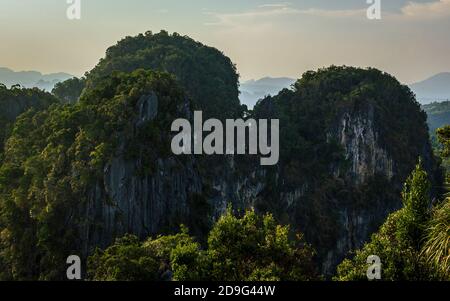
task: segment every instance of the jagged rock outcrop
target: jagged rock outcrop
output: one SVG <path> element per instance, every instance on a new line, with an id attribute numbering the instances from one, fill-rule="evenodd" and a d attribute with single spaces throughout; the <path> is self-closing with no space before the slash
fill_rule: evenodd
<path id="1" fill-rule="evenodd" d="M 345 172 L 338 168 L 333 170 L 333 175 L 337 178 L 349 179 L 347 185 L 356 189 L 369 184 L 374 177 L 381 177 L 391 185 L 396 185 L 393 181 L 394 174 L 398 174 L 392 157 L 386 149 L 381 146 L 379 135 L 374 118 L 374 108 L 369 104 L 363 112 L 346 112 L 340 116 L 329 137 L 338 141 L 344 150 L 345 160 L 349 162 L 350 167 Z M 327 251 L 322 264 L 322 272 L 329 275 L 350 250 L 359 249 L 370 236 L 382 223 L 389 214 L 401 206 L 400 198 L 383 199 L 380 203 L 373 199 L 374 203 L 363 207 L 349 203 L 337 208 L 336 213 L 338 217 L 339 230 L 333 248 Z"/>
<path id="2" fill-rule="evenodd" d="M 201 195 L 209 205 L 211 210 L 207 218 L 211 222 L 225 212 L 228 204 L 232 203 L 235 209 L 254 208 L 260 202 L 273 202 L 288 222 L 298 229 L 306 232 L 307 237 L 320 235 L 320 225 L 316 225 L 317 220 L 304 213 L 294 214 L 298 208 L 307 204 L 316 184 L 304 181 L 293 187 L 286 187 L 283 180 L 285 176 L 280 168 L 274 173 L 280 193 L 278 198 L 272 200 L 265 193 L 274 183 L 267 181 L 270 171 L 255 164 L 239 173 L 241 166 L 237 157 L 229 156 L 219 162 L 206 173 L 200 171 L 201 159 L 189 158 L 180 165 L 179 158 L 174 156 L 158 160 L 154 171 L 150 176 L 138 173 L 142 165 L 142 159 L 127 160 L 123 155 L 125 142 L 112 161 L 105 166 L 103 180 L 92 189 L 86 214 L 92 221 L 92 225 L 89 229 L 84 250 L 87 254 L 96 246 L 104 247 L 110 244 L 115 237 L 130 233 L 143 237 L 160 233 L 177 226 L 176 222 L 183 221 L 189 223 L 190 211 L 196 210 L 189 201 L 193 194 Z M 329 162 L 329 174 L 332 179 L 345 181 L 345 187 L 353 193 L 363 187 L 370 186 L 374 177 L 382 177 L 385 182 L 393 187 L 392 191 L 399 192 L 400 182 L 393 182 L 394 176 L 400 173 L 396 166 L 393 156 L 382 144 L 374 112 L 374 107 L 369 104 L 362 110 L 347 110 L 338 115 L 328 130 L 327 139 L 337 141 L 342 146 L 344 159 L 350 167 L 345 169 L 341 163 Z M 327 242 L 330 247 L 319 251 L 323 274 L 331 274 L 338 263 L 352 250 L 360 247 L 385 219 L 387 215 L 401 206 L 399 195 L 380 195 L 362 206 L 347 199 L 348 195 L 335 195 L 330 197 L 336 205 L 331 211 L 322 214 L 333 216 L 335 225 L 334 236 Z M 136 106 L 137 118 L 134 123 L 137 127 L 158 117 L 158 97 L 153 93 L 141 97 Z M 425 146 L 422 156 L 429 157 L 429 150 Z M 186 116 L 193 115 L 185 111 Z"/>
<path id="3" fill-rule="evenodd" d="M 37 114 L 25 114 L 16 122 L 2 166 L 2 211 L 2 222 L 5 228 L 2 245 L 26 256 L 11 255 L 7 258 L 9 271 L 18 271 L 14 277 L 24 279 L 54 279 L 65 275 L 61 264 L 69 254 L 89 255 L 98 247 L 104 248 L 126 233 L 135 234 L 142 238 L 177 231 L 180 224 L 186 224 L 202 244 L 210 226 L 226 209 L 230 202 L 238 213 L 250 207 L 261 213 L 271 212 L 278 221 L 304 233 L 307 241 L 315 247 L 322 272 L 327 275 L 333 274 L 335 266 L 352 250 L 360 247 L 383 222 L 389 213 L 401 206 L 400 192 L 406 178 L 421 156 L 431 177 L 435 169 L 426 126 L 426 118 L 410 91 L 391 77 L 377 70 L 345 67 L 332 67 L 316 72 L 308 72 L 295 85 L 294 89 L 281 91 L 279 95 L 261 100 L 252 112 L 237 112 L 241 115 L 257 119 L 280 119 L 280 162 L 274 167 L 261 167 L 258 156 L 175 156 L 171 151 L 171 123 L 178 118 L 192 119 L 194 109 L 183 86 L 170 74 L 140 69 L 130 73 L 115 73 L 95 80 L 92 87 L 87 87 L 76 104 L 53 107 Z M 215 113 L 214 103 L 196 100 L 196 106 L 206 103 Z M 191 82 L 190 89 L 203 89 Z M 234 114 L 235 108 L 218 119 Z M 28 237 L 19 242 L 14 237 Z M 177 37 L 177 44 L 184 40 Z M 205 91 L 197 91 L 197 97 Z"/>
<path id="4" fill-rule="evenodd" d="M 393 160 L 385 149 L 379 145 L 378 133 L 374 125 L 373 107 L 369 106 L 366 116 L 355 114 L 353 115 L 348 112 L 342 115 L 335 137 L 344 148 L 345 152 L 345 159 L 351 162 L 351 168 L 348 172 L 348 176 L 352 177 L 356 184 L 363 184 L 368 178 L 372 177 L 376 174 L 383 174 L 388 180 L 392 179 L 394 171 L 394 164 Z M 339 170 L 336 170 L 336 176 L 339 176 Z"/>
<path id="5" fill-rule="evenodd" d="M 189 200 L 193 194 L 200 194 L 202 190 L 202 183 L 200 175 L 194 166 L 195 162 L 193 158 L 186 160 L 181 164 L 177 157 L 162 158 L 158 159 L 151 174 L 142 174 L 142 168 L 146 164 L 142 153 L 136 158 L 131 159 L 126 156 L 127 140 L 123 138 L 114 158 L 104 167 L 102 180 L 97 183 L 90 190 L 85 214 L 87 220 L 91 221 L 86 229 L 86 235 L 83 240 L 83 254 L 88 255 L 96 246 L 107 247 L 116 237 L 129 233 L 142 237 L 158 233 L 176 226 L 176 223 L 189 215 Z M 140 97 L 136 105 L 136 118 L 133 122 L 135 128 L 141 128 L 158 117 L 158 97 L 155 92 Z M 188 100 L 186 99 L 185 104 L 179 107 L 180 112 L 188 118 L 190 116 Z"/>
<path id="6" fill-rule="evenodd" d="M 198 174 L 190 163 L 186 165 L 180 170 L 179 165 L 174 158 L 158 161 L 155 173 L 151 176 L 139 176 L 140 161 L 129 161 L 121 157 L 116 157 L 105 169 L 104 182 L 97 184 L 90 194 L 85 217 L 93 221 L 87 238 L 85 247 L 92 247 L 97 246 L 106 247 L 112 242 L 114 238 L 128 233 L 132 233 L 141 237 L 145 237 L 152 234 L 156 234 L 168 229 L 169 226 L 176 227 L 176 222 L 180 217 L 187 216 L 189 212 L 188 201 L 192 194 L 201 192 L 202 183 Z M 85 248 L 85 254 L 91 250 Z"/>

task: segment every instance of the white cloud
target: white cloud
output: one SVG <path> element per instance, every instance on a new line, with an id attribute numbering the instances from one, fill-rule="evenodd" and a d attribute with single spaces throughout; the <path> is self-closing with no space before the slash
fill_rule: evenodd
<path id="1" fill-rule="evenodd" d="M 300 9 L 292 7 L 290 3 L 286 2 L 287 3 L 268 4 L 260 5 L 256 9 L 238 13 L 228 13 L 204 12 L 207 14 L 216 18 L 216 22 L 205 23 L 207 25 L 236 26 L 243 22 L 253 21 L 258 19 L 291 15 L 307 15 L 320 17 L 337 18 L 349 18 L 353 17 L 362 18 L 366 18 L 366 9 L 333 10 L 315 9 L 314 8 L 308 9 Z"/>
<path id="2" fill-rule="evenodd" d="M 261 6 L 257 9 L 239 13 L 227 13 L 205 12 L 205 13 L 217 19 L 216 22 L 207 23 L 204 25 L 213 25 L 234 26 L 238 25 L 243 21 L 251 21 L 257 19 L 277 16 L 298 14 L 299 10 L 296 9 L 289 6 L 289 4 L 280 4 L 274 5 L 267 4 Z"/>
<path id="3" fill-rule="evenodd" d="M 366 18 L 366 14 L 367 10 L 365 9 L 359 9 L 337 10 L 332 10 L 316 9 L 312 8 L 307 10 L 302 10 L 301 13 L 304 14 L 322 17 L 342 18 L 359 17 Z"/>
<path id="4" fill-rule="evenodd" d="M 437 18 L 450 17 L 450 0 L 440 0 L 435 2 L 427 3 L 423 3 L 411 2 L 402 8 L 402 15 L 406 17 L 422 19 Z"/>
<path id="5" fill-rule="evenodd" d="M 271 7 L 271 8 L 276 7 L 284 7 L 289 6 L 292 4 L 288 2 L 283 2 L 285 3 L 268 4 L 264 4 L 259 6 L 260 8 L 264 8 Z"/>
<path id="6" fill-rule="evenodd" d="M 417 4 L 418 0 L 414 3 L 406 3 L 400 11 L 393 11 L 386 8 L 382 11 L 382 22 L 367 20 L 367 8 L 362 4 L 359 8 L 335 10 L 318 8 L 304 8 L 286 3 L 273 5 L 267 4 L 248 10 L 232 13 L 209 12 L 212 24 L 218 25 L 210 39 L 211 44 L 225 51 L 236 63 L 244 78 L 262 77 L 269 73 L 273 76 L 299 76 L 303 71 L 315 69 L 332 64 L 341 64 L 359 66 L 372 66 L 396 75 L 404 82 L 413 82 L 428 75 L 450 67 L 447 57 L 450 47 L 445 29 L 450 19 L 446 17 L 450 0 L 433 1 L 426 4 Z M 431 18 L 430 26 L 421 26 L 428 21 L 425 17 Z"/>
<path id="7" fill-rule="evenodd" d="M 282 3 L 270 3 L 261 5 L 254 9 L 242 12 L 232 13 L 204 12 L 217 20 L 204 25 L 210 25 L 230 27 L 238 27 L 244 24 L 249 24 L 258 22 L 269 23 L 273 21 L 273 18 L 288 16 L 299 16 L 303 15 L 314 16 L 322 18 L 347 19 L 367 19 L 367 8 L 355 9 L 332 10 L 315 8 L 303 9 L 295 8 L 288 2 Z M 425 3 L 410 2 L 402 7 L 400 13 L 383 12 L 383 18 L 394 20 L 417 20 L 432 19 L 450 17 L 450 0 L 441 0 L 433 2 Z"/>

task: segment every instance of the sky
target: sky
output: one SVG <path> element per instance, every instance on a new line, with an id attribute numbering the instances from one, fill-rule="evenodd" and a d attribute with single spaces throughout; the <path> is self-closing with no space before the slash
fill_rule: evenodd
<path id="1" fill-rule="evenodd" d="M 450 0 L 381 0 L 381 20 L 369 20 L 367 16 L 368 0 L 292 0 L 288 2 L 269 0 L 114 0 L 81 0 L 81 20 L 69 20 L 67 16 L 68 0 L 0 0 L 0 67 L 7 67 L 16 71 L 35 70 L 45 73 L 64 72 L 79 76 L 93 68 L 104 55 L 107 48 L 126 36 L 132 36 L 148 31 L 158 32 L 162 29 L 191 37 L 205 44 L 218 48 L 236 64 L 242 81 L 266 76 L 299 78 L 303 72 L 331 65 L 349 65 L 363 67 L 375 67 L 392 74 L 405 84 L 420 81 L 437 73 L 450 71 Z"/>

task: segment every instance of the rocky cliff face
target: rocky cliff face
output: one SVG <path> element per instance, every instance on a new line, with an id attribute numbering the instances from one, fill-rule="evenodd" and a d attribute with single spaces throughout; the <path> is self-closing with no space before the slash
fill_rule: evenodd
<path id="1" fill-rule="evenodd" d="M 177 222 L 184 221 L 188 223 L 192 212 L 196 210 L 191 201 L 192 195 L 202 195 L 211 208 L 210 214 L 206 217 L 211 221 L 223 214 L 230 201 L 236 209 L 253 208 L 257 202 L 272 202 L 284 212 L 285 220 L 311 237 L 321 235 L 318 221 L 304 213 L 296 216 L 296 208 L 303 206 L 314 187 L 307 180 L 292 188 L 284 187 L 283 176 L 278 170 L 275 176 L 280 192 L 279 199 L 268 199 L 265 192 L 270 187 L 267 170 L 256 165 L 246 170 L 251 172 L 239 173 L 240 167 L 237 158 L 229 157 L 219 162 L 217 166 L 211 166 L 207 177 L 193 156 L 180 163 L 179 157 L 172 157 L 158 160 L 154 172 L 145 176 L 139 172 L 142 166 L 143 159 L 127 159 L 124 155 L 125 141 L 116 156 L 104 169 L 103 181 L 98 182 L 91 190 L 85 215 L 91 222 L 91 226 L 85 229 L 84 252 L 89 253 L 96 246 L 107 247 L 115 238 L 129 232 L 144 237 L 157 234 L 175 227 Z M 330 164 L 330 178 L 344 180 L 349 190 L 356 191 L 370 184 L 374 177 L 381 177 L 389 184 L 397 172 L 396 165 L 390 153 L 381 145 L 372 106 L 368 106 L 364 111 L 346 111 L 338 116 L 329 130 L 328 139 L 338 141 L 344 151 L 344 156 L 350 167 L 344 170 L 340 165 Z M 326 244 L 331 247 L 321 250 L 318 245 L 323 274 L 331 274 L 336 266 L 347 254 L 350 250 L 360 247 L 385 219 L 390 212 L 400 207 L 398 195 L 390 199 L 382 196 L 361 207 L 341 196 L 332 196 L 333 201 L 336 205 L 332 211 L 322 213 L 334 217 L 336 225 L 335 234 Z M 158 99 L 156 95 L 150 94 L 141 98 L 135 109 L 141 113 L 134 123 L 137 127 L 158 117 Z"/>
<path id="2" fill-rule="evenodd" d="M 333 169 L 334 177 L 349 179 L 348 185 L 352 186 L 356 189 L 367 184 L 376 176 L 381 177 L 392 184 L 392 180 L 396 172 L 394 161 L 388 151 L 380 145 L 379 136 L 374 118 L 373 106 L 368 106 L 364 112 L 346 112 L 340 116 L 330 136 L 338 141 L 344 149 L 345 159 L 349 162 L 350 168 L 345 171 L 339 169 Z M 328 250 L 323 261 L 322 270 L 323 274 L 330 274 L 339 262 L 346 256 L 349 251 L 360 248 L 370 236 L 382 223 L 389 214 L 400 207 L 400 201 L 386 200 L 375 202 L 366 207 L 355 207 L 353 203 L 337 208 L 339 231 L 333 249 Z"/>
<path id="3" fill-rule="evenodd" d="M 65 277 L 58 260 L 81 251 L 85 257 L 97 247 L 106 248 L 116 238 L 128 233 L 144 237 L 177 231 L 180 224 L 186 224 L 202 244 L 213 221 L 219 217 L 230 203 L 237 212 L 253 207 L 259 213 L 272 213 L 279 223 L 291 225 L 293 230 L 301 231 L 317 251 L 323 273 L 331 275 L 335 266 L 353 249 L 359 248 L 383 222 L 388 214 L 401 206 L 400 192 L 406 178 L 421 156 L 431 176 L 435 166 L 429 142 L 426 119 L 410 90 L 388 75 L 377 70 L 335 66 L 315 72 L 308 72 L 297 82 L 292 90 L 285 90 L 258 103 L 251 113 L 240 107 L 216 116 L 223 119 L 232 114 L 259 119 L 280 119 L 280 162 L 274 167 L 261 167 L 258 156 L 174 156 L 170 150 L 171 138 L 170 125 L 177 118 L 192 119 L 192 110 L 202 110 L 201 105 L 209 106 L 211 115 L 217 110 L 215 101 L 198 100 L 191 103 L 186 98 L 194 90 L 200 95 L 214 95 L 221 85 L 192 83 L 188 91 L 170 74 L 141 69 L 128 73 L 114 73 L 97 79 L 92 86 L 85 89 L 77 104 L 58 106 L 37 114 L 26 113 L 15 123 L 16 131 L 5 133 L 10 147 L 4 152 L 3 173 L 2 197 L 2 223 L 11 234 L 3 240 L 8 249 L 16 249 L 18 254 L 33 254 L 11 258 L 10 271 L 22 269 L 22 278 L 54 279 L 55 271 Z M 237 87 L 225 87 L 223 105 Z M 14 238 L 25 235 L 30 239 L 19 241 Z M 18 91 L 5 90 L 7 94 L 16 95 Z"/>
<path id="4" fill-rule="evenodd" d="M 142 172 L 145 154 L 141 151 L 139 157 L 134 159 L 127 158 L 127 141 L 123 138 L 114 158 L 104 167 L 103 180 L 98 182 L 90 189 L 85 216 L 89 222 L 87 227 L 81 231 L 86 234 L 83 240 L 83 254 L 89 254 L 96 246 L 107 247 L 115 238 L 127 233 L 131 233 L 143 237 L 160 232 L 176 225 L 180 218 L 188 216 L 189 212 L 188 202 L 191 195 L 202 192 L 202 181 L 194 166 L 194 159 L 190 158 L 182 163 L 175 157 L 161 158 L 156 161 L 151 175 Z M 137 117 L 133 122 L 136 129 L 155 119 L 158 114 L 158 96 L 153 92 L 141 97 L 136 105 Z M 189 117 L 190 113 L 187 111 L 188 103 L 178 109 Z"/>
<path id="5" fill-rule="evenodd" d="M 391 180 L 394 173 L 394 164 L 393 160 L 389 155 L 386 149 L 380 146 L 379 141 L 379 135 L 375 127 L 373 107 L 369 106 L 365 115 L 358 112 L 352 114 L 348 112 L 344 113 L 339 120 L 336 132 L 332 135 L 343 147 L 345 151 L 345 159 L 351 162 L 351 168 L 345 176 L 350 176 L 355 184 L 360 184 L 365 183 L 368 179 L 376 174 L 383 174 L 387 179 Z M 335 171 L 336 176 L 340 176 L 340 170 Z"/>

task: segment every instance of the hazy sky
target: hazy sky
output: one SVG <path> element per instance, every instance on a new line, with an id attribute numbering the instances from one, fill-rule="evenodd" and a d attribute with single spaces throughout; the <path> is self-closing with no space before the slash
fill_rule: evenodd
<path id="1" fill-rule="evenodd" d="M 367 0 L 292 0 L 288 2 L 265 0 L 125 0 L 81 0 L 81 20 L 71 21 L 66 18 L 67 0 L 0 0 L 0 66 L 17 70 L 36 70 L 46 73 L 63 71 L 79 76 L 93 67 L 104 54 L 107 47 L 112 45 L 126 35 L 133 35 L 150 30 L 157 33 L 161 29 L 186 35 L 221 50 L 235 62 L 243 80 L 268 76 L 286 76 L 298 78 L 304 71 L 334 64 L 377 67 L 396 76 L 405 83 L 415 82 L 439 72 L 450 71 L 450 0 L 417 0 L 413 1 L 395 0 L 381 0 L 382 20 L 370 20 L 366 18 Z"/>

